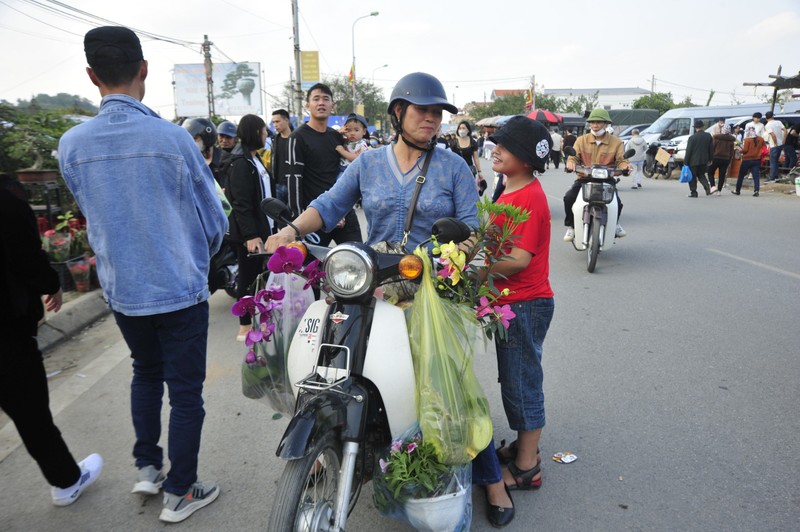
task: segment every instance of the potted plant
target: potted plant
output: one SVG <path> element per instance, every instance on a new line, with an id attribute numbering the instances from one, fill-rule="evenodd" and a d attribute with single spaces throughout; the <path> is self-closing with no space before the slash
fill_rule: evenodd
<path id="1" fill-rule="evenodd" d="M 470 476 L 470 464 L 452 466 L 441 463 L 438 459 L 435 447 L 426 441 L 418 430 L 412 436 L 393 441 L 386 456 L 378 461 L 381 473 L 374 479 L 374 499 L 376 506 L 381 513 L 398 517 L 402 516 L 419 531 L 453 531 L 464 521 L 469 498 Z"/>
<path id="2" fill-rule="evenodd" d="M 90 291 L 90 282 L 91 268 L 87 257 L 81 257 L 79 258 L 73 259 L 68 262 L 68 268 L 75 284 L 76 290 L 80 292 L 86 292 Z"/>

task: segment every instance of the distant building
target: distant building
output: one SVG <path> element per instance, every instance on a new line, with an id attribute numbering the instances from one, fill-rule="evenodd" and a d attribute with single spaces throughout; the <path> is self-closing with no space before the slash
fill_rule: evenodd
<path id="1" fill-rule="evenodd" d="M 597 94 L 599 107 L 608 109 L 631 108 L 634 101 L 643 96 L 651 94 L 651 91 L 637 87 L 631 88 L 621 88 L 615 88 L 559 89 L 543 89 L 543 95 L 570 100 L 574 100 L 581 96 L 585 96 L 590 98 Z"/>
<path id="2" fill-rule="evenodd" d="M 494 89 L 491 94 L 491 100 L 494 101 L 498 98 L 510 96 L 526 95 L 528 89 Z"/>

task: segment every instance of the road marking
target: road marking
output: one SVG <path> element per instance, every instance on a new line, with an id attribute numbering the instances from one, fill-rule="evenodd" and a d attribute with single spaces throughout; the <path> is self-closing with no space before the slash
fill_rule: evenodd
<path id="1" fill-rule="evenodd" d="M 730 258 L 771 271 L 796 279 L 800 280 L 800 274 L 781 269 L 767 264 L 742 257 L 712 248 L 707 248 L 707 250 L 729 258 Z"/>
<path id="2" fill-rule="evenodd" d="M 130 355 L 130 351 L 124 340 L 119 340 L 102 354 L 63 382 L 60 386 L 50 392 L 50 409 L 54 418 L 114 368 L 118 364 Z M 13 422 L 10 420 L 0 431 L 0 463 L 21 444 L 21 440 Z"/>

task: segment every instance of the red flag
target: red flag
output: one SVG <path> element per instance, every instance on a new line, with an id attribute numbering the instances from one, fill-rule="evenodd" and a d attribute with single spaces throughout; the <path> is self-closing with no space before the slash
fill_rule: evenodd
<path id="1" fill-rule="evenodd" d="M 354 65 L 351 65 L 351 68 L 349 74 L 348 80 L 351 85 L 353 85 L 354 81 Z"/>

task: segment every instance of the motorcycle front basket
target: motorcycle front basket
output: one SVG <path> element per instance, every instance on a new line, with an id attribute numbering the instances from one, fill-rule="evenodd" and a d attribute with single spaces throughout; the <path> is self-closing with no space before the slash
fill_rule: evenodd
<path id="1" fill-rule="evenodd" d="M 601 183 L 589 182 L 582 185 L 582 196 L 584 201 L 588 203 L 610 203 L 614 197 L 614 186 L 609 183 Z"/>

